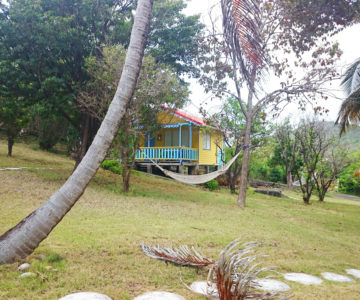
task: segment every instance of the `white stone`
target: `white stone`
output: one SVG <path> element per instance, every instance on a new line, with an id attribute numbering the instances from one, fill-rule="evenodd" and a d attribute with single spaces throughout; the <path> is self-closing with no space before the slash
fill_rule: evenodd
<path id="1" fill-rule="evenodd" d="M 351 278 L 350 277 L 338 274 L 329 272 L 325 272 L 320 274 L 327 280 L 339 282 L 354 282 L 356 281 Z"/>
<path id="2" fill-rule="evenodd" d="M 18 267 L 19 272 L 20 271 L 22 271 L 27 269 L 31 266 L 30 265 L 29 263 L 24 263 L 22 264 Z"/>
<path id="3" fill-rule="evenodd" d="M 51 270 L 52 268 L 52 266 L 49 266 L 49 265 L 44 268 L 47 270 Z"/>
<path id="4" fill-rule="evenodd" d="M 27 272 L 22 274 L 18 277 L 22 278 L 26 277 L 35 276 L 36 274 L 31 272 Z"/>
<path id="5" fill-rule="evenodd" d="M 283 282 L 277 280 L 271 279 L 262 278 L 258 278 L 254 280 L 253 281 L 254 284 L 255 282 L 256 288 L 266 291 L 283 292 L 288 291 L 290 290 L 290 286 Z"/>
<path id="6" fill-rule="evenodd" d="M 173 293 L 165 292 L 150 292 L 143 294 L 133 299 L 135 300 L 184 300 L 186 299 L 181 296 Z"/>
<path id="7" fill-rule="evenodd" d="M 112 300 L 111 298 L 103 294 L 101 294 L 93 292 L 80 292 L 78 293 L 73 293 L 59 299 L 60 300 Z"/>
<path id="8" fill-rule="evenodd" d="M 306 285 L 318 285 L 322 283 L 323 281 L 323 280 L 315 276 L 302 273 L 287 273 L 283 275 L 286 280 L 297 282 Z"/>
<path id="9" fill-rule="evenodd" d="M 348 269 L 346 270 L 347 274 L 351 275 L 357 278 L 360 278 L 360 270 L 354 269 Z"/>
<path id="10" fill-rule="evenodd" d="M 207 296 L 211 297 L 215 299 L 218 299 L 219 297 L 216 285 L 215 284 L 211 284 L 209 287 L 206 281 L 196 281 L 191 284 L 190 288 L 193 292 Z"/>

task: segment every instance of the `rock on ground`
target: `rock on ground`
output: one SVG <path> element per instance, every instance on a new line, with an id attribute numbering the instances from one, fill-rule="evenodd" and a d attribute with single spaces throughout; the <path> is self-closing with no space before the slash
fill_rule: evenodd
<path id="1" fill-rule="evenodd" d="M 351 275 L 357 278 L 360 278 L 360 270 L 354 269 L 348 269 L 346 270 L 347 274 Z"/>
<path id="2" fill-rule="evenodd" d="M 112 300 L 111 298 L 103 294 L 96 293 L 92 292 L 80 292 L 78 293 L 73 293 L 59 299 L 60 300 Z"/>
<path id="3" fill-rule="evenodd" d="M 287 273 L 283 275 L 286 280 L 297 282 L 306 285 L 318 285 L 322 283 L 323 281 L 323 280 L 315 276 L 302 273 Z"/>
<path id="4" fill-rule="evenodd" d="M 27 272 L 22 274 L 18 277 L 22 278 L 26 277 L 35 276 L 36 274 L 31 272 Z"/>
<path id="5" fill-rule="evenodd" d="M 173 293 L 165 292 L 150 292 L 143 294 L 133 299 L 135 300 L 184 300 L 186 299 L 181 296 Z"/>
<path id="6" fill-rule="evenodd" d="M 323 272 L 325 273 L 321 273 L 321 274 L 326 280 L 340 282 L 354 282 L 356 281 L 351 278 L 350 277 L 338 274 L 329 272 Z"/>
<path id="7" fill-rule="evenodd" d="M 191 284 L 190 288 L 193 292 L 207 296 L 211 297 L 215 299 L 218 299 L 219 297 L 216 285 L 214 284 L 213 284 L 210 286 L 209 287 L 206 281 L 196 281 Z"/>
<path id="8" fill-rule="evenodd" d="M 266 194 L 267 195 L 277 197 L 282 197 L 282 192 L 279 190 L 270 190 L 256 189 L 255 192 L 258 193 Z"/>
<path id="9" fill-rule="evenodd" d="M 290 286 L 283 282 L 277 280 L 271 279 L 259 278 L 252 281 L 256 284 L 256 288 L 266 291 L 283 292 L 288 291 L 290 290 Z"/>
<path id="10" fill-rule="evenodd" d="M 24 263 L 22 264 L 18 267 L 19 272 L 20 271 L 22 271 L 27 269 L 31 266 L 30 265 L 29 263 Z"/>

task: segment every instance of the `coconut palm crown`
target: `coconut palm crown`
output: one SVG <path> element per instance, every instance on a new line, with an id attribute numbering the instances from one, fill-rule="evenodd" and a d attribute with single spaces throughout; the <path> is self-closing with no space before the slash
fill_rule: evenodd
<path id="1" fill-rule="evenodd" d="M 353 124 L 360 123 L 360 57 L 348 68 L 341 83 L 343 87 L 345 92 L 348 96 L 344 101 L 341 106 L 336 123 L 336 124 L 340 124 L 340 135 L 344 134 Z"/>

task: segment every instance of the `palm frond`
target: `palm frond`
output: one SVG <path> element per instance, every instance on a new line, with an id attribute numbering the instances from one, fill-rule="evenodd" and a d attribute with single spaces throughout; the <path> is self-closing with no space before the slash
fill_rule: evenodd
<path id="1" fill-rule="evenodd" d="M 260 267 L 260 264 L 255 262 L 260 256 L 254 254 L 254 249 L 257 245 L 255 242 L 243 243 L 238 239 L 230 243 L 220 254 L 219 260 L 209 272 L 208 279 L 209 285 L 210 287 L 213 280 L 216 283 L 220 300 L 262 299 L 285 299 L 289 297 L 288 293 L 272 292 L 262 292 L 258 290 L 259 287 L 256 282 L 258 275 L 264 272 L 272 271 L 274 269 L 270 268 Z"/>
<path id="2" fill-rule="evenodd" d="M 163 248 L 159 247 L 146 245 L 142 243 L 141 247 L 144 253 L 148 256 L 157 259 L 185 266 L 202 267 L 214 264 L 215 261 L 205 257 L 197 250 L 193 247 L 189 248 L 188 246 L 184 245 L 178 247 L 172 248 L 167 247 Z"/>
<path id="3" fill-rule="evenodd" d="M 345 73 L 344 78 L 341 83 L 347 95 L 349 95 L 353 93 L 360 85 L 360 58 L 359 58 L 349 67 Z"/>
<path id="4" fill-rule="evenodd" d="M 342 135 L 355 123 L 360 123 L 360 87 L 356 91 L 351 94 L 342 104 L 336 121 L 335 124 L 340 124 L 340 135 Z"/>
<path id="5" fill-rule="evenodd" d="M 223 19 L 224 36 L 230 52 L 240 66 L 241 70 L 245 77 L 249 78 L 252 71 L 258 69 L 264 63 L 264 53 L 262 45 L 261 34 L 262 23 L 260 15 L 261 15 L 259 4 L 259 1 L 253 0 L 221 0 Z"/>

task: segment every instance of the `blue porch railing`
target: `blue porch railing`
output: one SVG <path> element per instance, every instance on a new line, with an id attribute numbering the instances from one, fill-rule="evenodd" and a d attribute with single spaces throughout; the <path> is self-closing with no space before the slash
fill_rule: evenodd
<path id="1" fill-rule="evenodd" d="M 141 161 L 145 161 L 150 159 L 157 161 L 198 161 L 198 149 L 191 148 L 185 147 L 140 147 L 136 154 L 136 160 Z"/>

